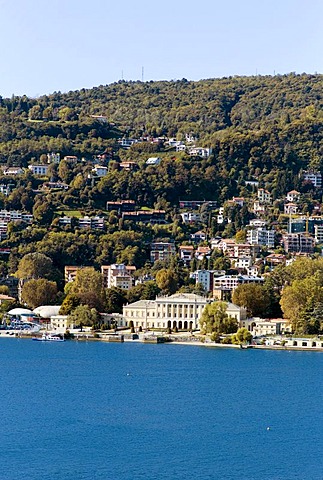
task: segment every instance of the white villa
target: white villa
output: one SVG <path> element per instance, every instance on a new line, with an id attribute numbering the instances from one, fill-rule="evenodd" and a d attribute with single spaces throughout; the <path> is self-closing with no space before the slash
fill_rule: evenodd
<path id="1" fill-rule="evenodd" d="M 141 329 L 158 328 L 163 329 L 170 328 L 177 328 L 180 330 L 194 330 L 199 329 L 199 321 L 206 305 L 214 300 L 209 298 L 190 293 L 177 293 L 173 295 L 157 297 L 156 300 L 140 300 L 123 307 L 123 319 L 120 320 L 119 326 L 128 326 L 132 320 L 134 328 L 143 328 Z M 228 315 L 236 318 L 239 323 L 244 314 L 243 309 L 231 303 L 228 303 L 227 311 Z"/>

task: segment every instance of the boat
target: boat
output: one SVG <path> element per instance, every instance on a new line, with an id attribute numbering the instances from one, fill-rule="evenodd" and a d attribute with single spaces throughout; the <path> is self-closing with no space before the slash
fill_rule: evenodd
<path id="1" fill-rule="evenodd" d="M 65 341 L 64 337 L 62 337 L 58 334 L 49 334 L 45 333 L 40 337 L 33 337 L 32 340 L 37 341 L 43 341 L 57 342 L 61 342 Z"/>

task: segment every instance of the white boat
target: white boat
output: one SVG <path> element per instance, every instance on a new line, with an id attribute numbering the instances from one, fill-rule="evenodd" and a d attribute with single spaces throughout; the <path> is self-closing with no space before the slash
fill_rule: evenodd
<path id="1" fill-rule="evenodd" d="M 61 342 L 65 341 L 64 337 L 59 336 L 61 335 L 55 334 L 49 334 L 45 333 L 40 337 L 33 337 L 33 340 L 36 341 L 44 341 L 57 342 Z"/>

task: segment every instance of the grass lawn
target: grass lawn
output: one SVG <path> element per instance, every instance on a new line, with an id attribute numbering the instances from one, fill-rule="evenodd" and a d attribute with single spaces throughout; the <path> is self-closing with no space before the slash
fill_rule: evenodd
<path id="1" fill-rule="evenodd" d="M 80 218 L 83 216 L 81 212 L 78 210 L 59 210 L 55 212 L 58 215 L 63 216 L 67 216 L 71 217 Z"/>

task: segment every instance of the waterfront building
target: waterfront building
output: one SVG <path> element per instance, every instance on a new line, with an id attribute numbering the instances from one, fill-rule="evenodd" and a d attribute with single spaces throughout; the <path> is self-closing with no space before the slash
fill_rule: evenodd
<path id="1" fill-rule="evenodd" d="M 214 300 L 202 296 L 190 293 L 177 293 L 170 296 L 161 296 L 156 298 L 156 300 L 140 300 L 123 307 L 123 320 L 119 320 L 124 323 L 119 326 L 129 326 L 129 322 L 133 322 L 134 328 L 148 329 L 153 328 L 159 329 L 174 328 L 181 330 L 195 330 L 199 329 L 199 322 L 206 305 Z M 227 314 L 237 319 L 238 323 L 245 315 L 245 310 L 231 303 L 227 303 Z"/>

